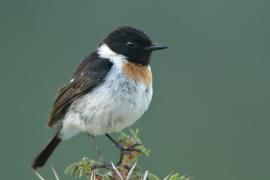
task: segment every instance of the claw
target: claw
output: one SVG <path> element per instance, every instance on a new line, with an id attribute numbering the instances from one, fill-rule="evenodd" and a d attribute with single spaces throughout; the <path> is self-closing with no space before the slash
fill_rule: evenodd
<path id="1" fill-rule="evenodd" d="M 101 163 L 103 164 L 97 164 L 92 166 L 91 168 L 94 169 L 113 169 L 113 167 L 111 166 L 112 165 L 106 162 Z"/>
<path id="2" fill-rule="evenodd" d="M 110 140 L 111 140 L 120 151 L 120 156 L 119 160 L 117 164 L 118 166 L 121 165 L 122 165 L 122 163 L 124 155 L 126 155 L 131 152 L 140 152 L 138 153 L 142 152 L 142 150 L 135 148 L 138 146 L 142 146 L 142 144 L 138 143 L 136 143 L 126 148 L 122 146 L 119 142 L 113 139 L 109 134 L 105 134 L 109 139 Z"/>
<path id="3" fill-rule="evenodd" d="M 131 151 L 141 152 L 141 150 L 136 148 L 136 147 L 141 146 L 143 145 L 141 144 L 138 143 L 134 144 L 128 147 L 129 148 L 123 148 L 122 146 L 121 151 L 125 153 L 126 152 L 133 152 Z"/>
<path id="4" fill-rule="evenodd" d="M 142 144 L 137 143 L 135 144 L 134 144 L 126 148 L 125 148 L 121 146 L 120 151 L 120 158 L 117 164 L 117 165 L 121 165 L 123 160 L 124 155 L 127 155 L 133 152 L 138 152 L 138 153 L 142 152 L 142 150 L 135 148 L 138 146 L 142 146 Z"/>

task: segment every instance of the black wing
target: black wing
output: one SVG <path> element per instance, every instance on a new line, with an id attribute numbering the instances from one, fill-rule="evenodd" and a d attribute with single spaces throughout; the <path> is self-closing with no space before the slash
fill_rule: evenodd
<path id="1" fill-rule="evenodd" d="M 73 76 L 73 80 L 68 83 L 62 87 L 59 91 L 56 99 L 54 103 L 49 117 L 48 124 L 49 127 L 53 126 L 55 123 L 65 115 L 66 111 L 72 102 L 77 98 L 92 90 L 93 88 L 98 86 L 103 81 L 105 77 L 112 67 L 112 63 L 107 59 L 99 58 L 97 53 L 93 53 L 78 65 L 75 71 Z"/>

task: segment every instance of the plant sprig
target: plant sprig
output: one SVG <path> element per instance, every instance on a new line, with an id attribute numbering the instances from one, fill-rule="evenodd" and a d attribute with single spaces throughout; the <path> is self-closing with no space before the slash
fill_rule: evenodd
<path id="1" fill-rule="evenodd" d="M 111 166 L 102 166 L 103 162 L 98 161 L 90 159 L 85 157 L 80 161 L 72 164 L 65 169 L 65 174 L 78 178 L 85 177 L 92 180 L 96 179 L 100 180 L 121 179 L 125 180 L 130 179 L 139 180 L 143 179 L 152 180 L 159 180 L 161 179 L 157 176 L 144 170 L 138 164 L 137 166 L 137 161 L 140 156 L 144 156 L 149 157 L 150 153 L 150 149 L 146 148 L 142 143 L 141 139 L 139 137 L 139 129 L 133 130 L 131 128 L 129 133 L 121 132 L 120 133 L 116 141 L 125 148 L 131 147 L 135 144 L 140 144 L 135 148 L 139 151 L 132 151 L 125 154 L 120 154 L 123 156 L 121 163 L 116 166 L 111 162 Z M 190 179 L 177 173 L 173 173 L 162 179 L 171 180 L 187 180 Z"/>

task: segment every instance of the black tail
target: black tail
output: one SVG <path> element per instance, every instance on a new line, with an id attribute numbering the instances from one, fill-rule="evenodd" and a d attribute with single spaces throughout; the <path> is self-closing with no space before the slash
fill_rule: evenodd
<path id="1" fill-rule="evenodd" d="M 43 166 L 46 162 L 50 156 L 57 146 L 61 141 L 61 140 L 58 136 L 58 131 L 56 134 L 48 143 L 38 155 L 34 160 L 31 166 L 32 168 L 36 170 L 38 168 Z"/>

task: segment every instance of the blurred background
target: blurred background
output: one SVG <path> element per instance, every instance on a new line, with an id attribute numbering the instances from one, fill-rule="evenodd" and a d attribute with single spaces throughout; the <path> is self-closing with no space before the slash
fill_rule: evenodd
<path id="1" fill-rule="evenodd" d="M 270 155 L 269 132 L 270 122 L 270 86 L 269 82 L 270 74 L 270 45 L 269 0 L 203 0 L 160 1 L 156 0 L 119 1 L 61 0 L 23 0 L 0 0 L 0 68 L 1 92 L 0 97 L 1 125 L 0 138 L 1 142 L 0 159 L 1 179 L 37 179 L 29 167 L 33 158 L 41 149 L 55 131 L 46 128 L 47 118 L 58 87 L 68 81 L 74 68 L 89 52 L 93 51 L 106 34 L 118 26 L 129 25 L 142 29 L 150 35 L 154 41 L 167 44 L 169 49 L 154 54 L 151 63 L 154 76 L 154 96 L 150 109 L 132 128 L 140 128 L 142 141 L 152 150 L 150 158 L 139 159 L 139 164 L 148 170 L 163 177 L 173 171 L 190 176 L 195 180 L 237 180 L 270 179 L 269 169 Z M 61 144 L 50 159 L 47 165 L 39 171 L 44 176 L 52 180 L 52 174 L 48 165 L 53 164 L 63 180 L 73 179 L 63 174 L 64 169 L 73 162 L 78 161 L 84 156 L 95 158 L 95 152 L 84 133 L 74 138 Z M 108 161 L 117 159 L 118 151 L 105 137 L 99 136 L 98 141 Z"/>

